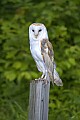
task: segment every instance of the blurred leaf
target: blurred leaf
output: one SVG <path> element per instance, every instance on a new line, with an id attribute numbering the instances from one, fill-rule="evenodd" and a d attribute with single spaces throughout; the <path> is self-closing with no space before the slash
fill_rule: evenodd
<path id="1" fill-rule="evenodd" d="M 21 62 L 17 61 L 13 64 L 13 68 L 17 69 L 21 68 L 22 65 Z"/>
<path id="2" fill-rule="evenodd" d="M 17 75 L 15 72 L 16 71 L 6 71 L 5 70 L 4 75 L 6 78 L 7 79 L 11 81 L 16 79 Z"/>

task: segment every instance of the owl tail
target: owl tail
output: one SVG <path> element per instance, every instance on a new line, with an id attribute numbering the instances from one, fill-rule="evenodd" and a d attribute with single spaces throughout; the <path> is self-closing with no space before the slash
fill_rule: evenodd
<path id="1" fill-rule="evenodd" d="M 54 67 L 54 83 L 58 86 L 63 86 L 62 80 L 60 79 L 59 75 Z"/>

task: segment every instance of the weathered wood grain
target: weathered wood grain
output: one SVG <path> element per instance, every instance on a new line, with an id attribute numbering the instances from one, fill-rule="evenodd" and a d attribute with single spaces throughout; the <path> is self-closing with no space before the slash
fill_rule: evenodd
<path id="1" fill-rule="evenodd" d="M 50 82 L 47 83 L 42 80 L 38 79 L 40 80 L 34 80 L 36 81 L 33 80 L 30 84 L 30 91 L 29 106 L 29 115 L 28 120 L 48 120 L 48 108 L 49 98 L 49 94 Z"/>

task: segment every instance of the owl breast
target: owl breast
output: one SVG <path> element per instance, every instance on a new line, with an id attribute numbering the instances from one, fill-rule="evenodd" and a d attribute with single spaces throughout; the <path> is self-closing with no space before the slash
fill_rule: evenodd
<path id="1" fill-rule="evenodd" d="M 42 72 L 45 70 L 43 59 L 41 54 L 41 50 L 40 43 L 38 40 L 38 42 L 34 42 L 30 44 L 30 48 L 32 56 L 34 59 L 36 63 L 38 70 Z"/>
<path id="2" fill-rule="evenodd" d="M 39 41 L 37 42 L 32 42 L 34 43 L 30 44 L 30 47 L 31 53 L 34 59 L 38 61 L 43 61 L 42 54 L 41 56 L 41 51 L 40 42 Z"/>

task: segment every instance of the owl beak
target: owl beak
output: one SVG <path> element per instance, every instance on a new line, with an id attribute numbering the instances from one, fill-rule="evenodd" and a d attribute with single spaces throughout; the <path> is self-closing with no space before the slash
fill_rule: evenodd
<path id="1" fill-rule="evenodd" d="M 36 39 L 38 36 L 38 34 L 36 34 L 35 37 Z"/>
<path id="2" fill-rule="evenodd" d="M 37 38 L 39 33 L 36 31 L 34 32 L 35 38 Z"/>

